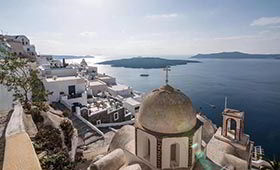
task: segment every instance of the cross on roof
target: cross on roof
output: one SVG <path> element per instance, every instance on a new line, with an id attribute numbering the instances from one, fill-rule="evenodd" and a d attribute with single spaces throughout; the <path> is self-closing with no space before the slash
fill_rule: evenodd
<path id="1" fill-rule="evenodd" d="M 171 71 L 170 66 L 165 66 L 167 67 L 163 69 L 166 73 L 166 82 L 165 80 L 167 86 L 168 82 L 168 72 Z"/>

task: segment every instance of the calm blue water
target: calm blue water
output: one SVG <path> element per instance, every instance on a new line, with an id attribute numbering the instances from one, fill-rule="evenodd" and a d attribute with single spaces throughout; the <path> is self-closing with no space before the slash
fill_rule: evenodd
<path id="1" fill-rule="evenodd" d="M 265 153 L 268 157 L 274 154 L 280 154 L 280 149 L 279 145 L 280 137 L 280 60 L 251 59 L 235 60 L 229 59 L 225 60 L 219 59 L 203 59 L 201 63 L 184 65 L 171 67 L 169 84 L 181 90 L 192 99 L 194 105 L 198 110 L 201 106 L 203 112 L 216 124 L 220 127 L 222 120 L 221 113 L 224 107 L 224 97 L 228 96 L 228 107 L 231 108 L 245 111 L 245 133 L 250 134 L 251 140 L 255 141 L 255 145 L 260 145 L 265 149 Z M 119 83 L 128 85 L 141 92 L 147 92 L 164 84 L 165 78 L 165 73 L 160 69 L 139 69 L 117 68 L 102 65 L 98 65 L 99 72 L 108 74 L 117 78 Z M 96 65 L 93 63 L 106 59 L 107 58 L 98 59 L 85 59 L 90 65 Z M 150 77 L 140 77 L 140 73 L 148 73 Z M 209 104 L 215 105 L 216 109 L 211 108 Z M 80 60 L 71 60 L 75 62 Z"/>

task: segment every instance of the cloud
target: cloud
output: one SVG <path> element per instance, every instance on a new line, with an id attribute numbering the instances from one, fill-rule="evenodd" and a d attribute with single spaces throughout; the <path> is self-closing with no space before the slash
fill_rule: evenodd
<path id="1" fill-rule="evenodd" d="M 94 37 L 98 34 L 96 32 L 92 32 L 87 31 L 83 32 L 82 32 L 78 35 L 85 37 Z"/>
<path id="2" fill-rule="evenodd" d="M 255 20 L 249 25 L 253 26 L 260 26 L 275 25 L 280 24 L 280 17 L 278 16 L 276 17 L 262 17 Z"/>
<path id="3" fill-rule="evenodd" d="M 174 18 L 178 17 L 178 14 L 176 13 L 171 13 L 169 14 L 163 14 L 151 15 L 147 15 L 146 18 L 153 19 L 163 19 Z"/>
<path id="4" fill-rule="evenodd" d="M 248 39 L 252 39 L 259 38 L 259 35 L 242 35 L 238 36 L 234 36 L 222 37 L 213 38 L 213 40 L 239 40 Z"/>

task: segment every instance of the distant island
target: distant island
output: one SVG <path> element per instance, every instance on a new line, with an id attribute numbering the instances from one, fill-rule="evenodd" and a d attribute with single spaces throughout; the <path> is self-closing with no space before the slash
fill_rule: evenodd
<path id="1" fill-rule="evenodd" d="M 199 59 L 280 59 L 280 54 L 252 54 L 237 52 L 222 52 L 220 53 L 202 54 L 198 54 L 194 56 L 190 57 L 192 58 Z"/>
<path id="2" fill-rule="evenodd" d="M 156 68 L 164 68 L 167 66 L 186 65 L 184 64 L 191 63 L 200 63 L 199 61 L 189 60 L 176 60 L 166 59 L 154 57 L 133 57 L 135 58 L 123 59 L 111 60 L 98 63 L 96 64 L 111 65 L 112 67 L 116 67 L 135 68 L 143 68 L 147 69 Z"/>
<path id="3" fill-rule="evenodd" d="M 52 56 L 56 59 L 63 59 L 63 58 L 68 59 L 72 59 L 87 58 L 94 58 L 94 56 L 87 55 L 85 56 L 81 56 L 67 55 L 54 55 Z"/>

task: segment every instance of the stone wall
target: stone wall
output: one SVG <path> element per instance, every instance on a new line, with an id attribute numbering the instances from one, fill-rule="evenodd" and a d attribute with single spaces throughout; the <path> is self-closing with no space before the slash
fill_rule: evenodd
<path id="1" fill-rule="evenodd" d="M 17 103 L 14 107 L 14 111 L 11 116 L 10 120 L 7 126 L 5 136 L 5 148 L 4 159 L 3 170 L 41 170 L 40 162 L 39 161 L 34 149 L 30 138 L 26 132 L 25 129 L 23 119 L 23 115 L 24 113 L 21 104 Z"/>

